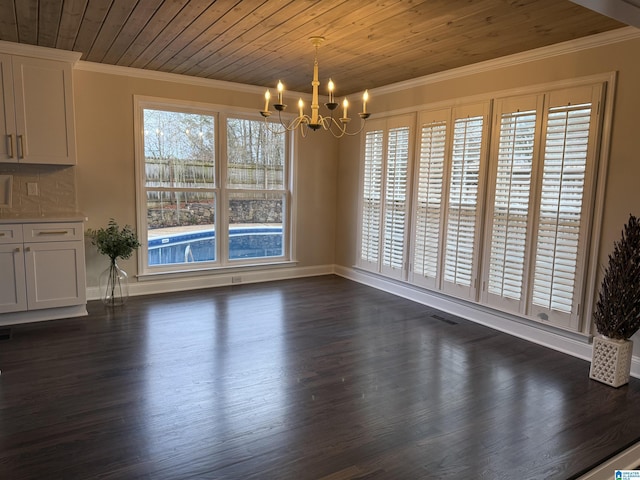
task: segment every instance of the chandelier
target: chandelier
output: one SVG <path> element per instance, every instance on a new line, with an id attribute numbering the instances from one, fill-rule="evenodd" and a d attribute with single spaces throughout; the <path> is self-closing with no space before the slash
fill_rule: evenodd
<path id="1" fill-rule="evenodd" d="M 347 130 L 348 125 L 351 120 L 348 115 L 349 102 L 347 98 L 342 99 L 343 115 L 339 119 L 334 118 L 334 111 L 340 105 L 335 101 L 334 94 L 335 85 L 330 78 L 328 85 L 328 102 L 324 104 L 329 112 L 329 116 L 321 116 L 319 111 L 318 88 L 320 84 L 318 77 L 318 47 L 324 42 L 325 38 L 320 36 L 314 36 L 309 38 L 315 49 L 312 88 L 311 116 L 305 113 L 303 99 L 299 98 L 298 105 L 299 113 L 297 117 L 287 123 L 282 117 L 282 113 L 287 107 L 283 104 L 284 86 L 280 80 L 277 85 L 277 103 L 273 104 L 273 108 L 278 112 L 278 118 L 282 128 L 277 130 L 270 128 L 274 123 L 266 121 L 271 115 L 269 108 L 271 96 L 269 89 L 265 92 L 265 103 L 264 110 L 259 112 L 264 118 L 268 128 L 276 133 L 284 133 L 288 131 L 293 131 L 299 128 L 302 136 L 306 136 L 309 129 L 314 130 L 322 129 L 331 133 L 334 137 L 339 138 L 345 135 L 356 135 L 361 132 L 367 119 L 370 115 L 366 110 L 368 98 L 368 90 L 364 92 L 362 99 L 362 112 L 358 114 L 361 120 L 360 130 L 349 132 Z"/>

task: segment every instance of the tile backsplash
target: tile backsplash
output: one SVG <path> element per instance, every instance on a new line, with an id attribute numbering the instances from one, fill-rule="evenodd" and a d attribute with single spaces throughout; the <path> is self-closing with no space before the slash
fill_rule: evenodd
<path id="1" fill-rule="evenodd" d="M 12 175 L 12 199 L 10 208 L 0 207 L 0 213 L 25 214 L 43 215 L 53 213 L 71 213 L 77 211 L 75 168 L 71 166 L 16 164 L 0 164 L 0 175 Z M 28 184 L 37 184 L 31 190 L 32 195 L 29 195 Z M 35 188 L 37 195 L 33 195 Z"/>

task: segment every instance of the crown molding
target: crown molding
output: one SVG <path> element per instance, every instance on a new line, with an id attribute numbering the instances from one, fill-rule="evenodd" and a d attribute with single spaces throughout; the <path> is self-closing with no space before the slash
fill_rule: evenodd
<path id="1" fill-rule="evenodd" d="M 74 63 L 78 62 L 81 57 L 82 53 L 58 49 L 11 42 L 4 41 L 0 41 L 0 53 L 30 57 L 34 57 L 67 62 Z"/>
<path id="2" fill-rule="evenodd" d="M 163 72 L 130 67 L 118 66 L 85 61 L 79 61 L 73 69 L 78 70 L 143 79 L 177 83 L 185 85 L 197 86 L 253 94 L 263 95 L 265 90 L 265 86 L 258 86 L 192 76 L 187 75 Z M 287 95 L 301 96 L 303 98 L 310 98 L 312 94 L 289 91 Z"/>
<path id="3" fill-rule="evenodd" d="M 615 30 L 564 42 L 486 61 L 408 80 L 369 90 L 371 94 L 378 95 L 393 93 L 415 87 L 456 79 L 462 77 L 508 67 L 559 56 L 590 49 L 640 38 L 640 29 L 633 27 L 625 27 Z"/>

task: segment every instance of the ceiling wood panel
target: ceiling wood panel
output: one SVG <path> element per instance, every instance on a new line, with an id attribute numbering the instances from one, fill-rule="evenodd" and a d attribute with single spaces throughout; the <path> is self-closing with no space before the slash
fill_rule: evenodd
<path id="1" fill-rule="evenodd" d="M 190 65 L 197 62 L 196 56 L 199 51 L 212 41 L 214 34 L 212 27 L 218 19 L 222 17 L 236 6 L 239 0 L 218 0 L 213 4 L 196 19 L 189 28 L 180 33 L 169 45 L 152 60 L 148 64 L 150 69 L 176 73 L 175 70 L 180 66 L 187 63 Z M 212 29 L 210 33 L 208 29 Z"/>
<path id="2" fill-rule="evenodd" d="M 290 18 L 296 14 L 290 7 L 299 8 L 302 2 L 292 3 L 282 0 L 269 0 L 250 12 L 242 12 L 240 18 L 229 28 L 217 36 L 214 47 L 208 46 L 202 51 L 208 54 L 194 66 L 183 72 L 189 75 L 197 75 L 200 70 L 206 75 L 211 75 L 222 68 L 221 62 L 228 58 L 235 58 L 234 54 L 229 51 L 237 48 L 237 38 L 241 38 L 248 44 L 267 33 L 265 28 L 266 20 L 279 12 L 284 13 Z"/>
<path id="3" fill-rule="evenodd" d="M 153 16 L 136 37 L 134 41 L 127 47 L 118 60 L 117 64 L 123 66 L 131 66 L 141 54 L 142 55 L 149 44 L 158 38 L 164 39 L 168 33 L 166 32 L 167 27 L 176 17 L 183 18 L 188 15 L 192 9 L 185 9 L 190 0 L 174 0 L 172 1 L 164 1 L 155 12 Z"/>
<path id="4" fill-rule="evenodd" d="M 146 26 L 155 16 L 157 11 L 164 2 L 164 0 L 139 0 L 134 10 L 120 30 L 118 34 L 102 59 L 97 62 L 114 65 L 117 64 L 124 52 L 136 41 L 138 36 Z M 88 52 L 77 50 L 83 52 L 83 59 Z"/>
<path id="5" fill-rule="evenodd" d="M 16 2 L 16 17 L 18 20 L 18 39 L 20 43 L 35 44 L 39 43 L 37 34 L 38 28 L 38 0 L 23 0 Z"/>
<path id="6" fill-rule="evenodd" d="M 55 48 L 62 12 L 63 2 L 62 0 L 52 1 L 45 4 L 40 8 L 38 16 L 38 44 L 46 47 Z"/>
<path id="7" fill-rule="evenodd" d="M 409 79 L 623 27 L 623 23 L 566 0 L 150 0 L 1 0 L 0 5 L 0 40 L 78 51 L 84 60 L 271 87 L 281 78 L 289 90 L 310 91 L 314 49 L 307 38 L 317 35 L 326 36 L 326 41 L 319 49 L 320 79 L 324 86 L 330 76 L 341 95 Z"/>
<path id="8" fill-rule="evenodd" d="M 99 62 L 103 59 L 110 47 L 117 37 L 121 30 L 123 25 L 125 24 L 135 8 L 135 3 L 128 0 L 114 0 L 104 20 L 104 26 L 98 29 L 95 38 L 90 49 L 85 56 L 87 61 Z"/>
<path id="9" fill-rule="evenodd" d="M 197 38 L 193 45 L 197 49 L 192 56 L 174 67 L 173 72 L 175 73 L 186 74 L 190 70 L 194 69 L 198 71 L 201 69 L 200 63 L 205 61 L 219 46 L 224 45 L 225 40 L 228 36 L 227 32 L 232 31 L 237 38 L 247 31 L 250 25 L 247 19 L 255 9 L 259 8 L 265 4 L 266 0 L 257 0 L 251 3 L 245 2 L 238 2 L 233 8 L 229 8 L 224 14 L 218 17 L 205 32 Z M 209 39 L 215 39 L 213 42 Z M 190 74 L 198 76 L 195 73 Z"/>
<path id="10" fill-rule="evenodd" d="M 179 36 L 181 32 L 191 28 L 191 26 L 211 4 L 208 0 L 195 3 L 189 3 L 185 4 L 180 13 L 169 21 L 160 34 L 156 35 L 148 44 L 140 54 L 134 55 L 134 59 L 128 60 L 125 56 L 120 61 L 135 68 L 143 68 Z M 159 11 L 159 15 L 164 14 Z"/>
<path id="11" fill-rule="evenodd" d="M 18 38 L 17 23 L 14 5 L 8 2 L 0 2 L 0 38 L 7 41 L 14 42 L 18 42 Z"/>
<path id="12" fill-rule="evenodd" d="M 87 5 L 88 0 L 68 0 L 63 2 L 63 7 L 58 30 L 58 34 L 55 45 L 55 48 L 66 50 L 73 50 L 77 34 L 83 19 L 83 15 Z M 43 17 L 40 21 L 50 23 L 54 20 Z"/>
<path id="13" fill-rule="evenodd" d="M 84 12 L 83 18 L 80 24 L 74 44 L 74 50 L 86 52 L 85 57 L 89 57 L 91 48 L 100 32 L 108 29 L 101 26 L 106 25 L 107 17 L 113 2 L 109 1 L 96 2 L 89 1 Z"/>

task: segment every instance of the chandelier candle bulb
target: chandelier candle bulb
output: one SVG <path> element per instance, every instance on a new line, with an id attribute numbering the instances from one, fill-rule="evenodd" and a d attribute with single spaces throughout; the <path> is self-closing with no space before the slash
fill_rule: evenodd
<path id="1" fill-rule="evenodd" d="M 298 103 L 299 111 L 299 116 L 302 117 L 304 116 L 303 111 L 304 104 L 302 98 L 300 98 Z"/>
<path id="2" fill-rule="evenodd" d="M 334 92 L 333 94 L 334 88 L 334 84 L 330 78 L 328 83 L 329 99 L 329 103 L 333 103 L 334 101 Z"/>
<path id="3" fill-rule="evenodd" d="M 368 92 L 366 89 L 363 95 L 363 113 L 366 114 L 366 105 L 369 97 Z"/>
<path id="4" fill-rule="evenodd" d="M 265 106 L 264 110 L 265 112 L 269 110 L 270 93 L 271 92 L 267 89 L 265 93 Z"/>
<path id="5" fill-rule="evenodd" d="M 345 119 L 349 118 L 348 117 L 347 113 L 348 109 L 349 102 L 348 102 L 347 98 L 344 98 L 343 103 L 343 110 L 344 108 L 343 117 Z"/>
<path id="6" fill-rule="evenodd" d="M 281 104 L 283 103 L 283 95 L 284 87 L 281 81 L 279 81 L 277 85 L 278 97 L 278 103 Z"/>

